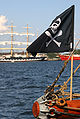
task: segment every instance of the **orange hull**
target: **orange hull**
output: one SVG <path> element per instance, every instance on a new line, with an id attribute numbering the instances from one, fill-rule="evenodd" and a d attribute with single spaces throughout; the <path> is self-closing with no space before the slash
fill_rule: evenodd
<path id="1" fill-rule="evenodd" d="M 64 107 L 58 106 L 56 105 L 51 108 L 56 109 L 57 112 L 60 112 L 60 114 L 58 114 L 57 119 L 62 119 L 75 118 L 80 118 L 80 117 L 76 117 L 76 115 L 80 115 L 80 109 L 79 111 L 80 107 L 80 100 L 71 100 L 73 101 L 67 100 L 69 101 L 66 101 L 68 109 Z M 69 109 L 69 108 L 73 108 L 74 109 Z M 54 111 L 51 113 L 54 114 Z M 49 106 L 49 108 L 50 108 L 50 107 Z M 68 114 L 68 115 L 67 116 L 67 114 Z M 75 116 L 72 116 L 73 115 Z"/>
<path id="2" fill-rule="evenodd" d="M 67 60 L 69 57 L 69 55 L 59 55 L 59 56 L 63 62 L 63 60 Z M 74 55 L 73 58 L 73 60 L 80 60 L 80 55 Z M 71 60 L 71 59 L 72 58 L 68 59 Z"/>

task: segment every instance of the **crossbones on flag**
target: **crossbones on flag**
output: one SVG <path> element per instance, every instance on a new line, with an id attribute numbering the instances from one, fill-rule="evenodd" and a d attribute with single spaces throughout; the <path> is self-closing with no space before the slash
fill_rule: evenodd
<path id="1" fill-rule="evenodd" d="M 34 56 L 38 53 L 47 53 L 62 52 L 68 52 L 73 50 L 74 38 L 74 5 L 72 6 L 66 10 L 61 14 L 54 19 L 48 29 L 43 32 L 31 45 L 27 48 L 27 51 L 33 55 Z"/>

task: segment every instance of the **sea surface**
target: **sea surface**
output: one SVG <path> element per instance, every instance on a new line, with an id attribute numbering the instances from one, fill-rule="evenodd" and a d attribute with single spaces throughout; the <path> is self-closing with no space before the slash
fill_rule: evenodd
<path id="1" fill-rule="evenodd" d="M 64 61 L 36 61 L 34 62 L 26 62 L 4 63 L 0 63 L 0 119 L 34 119 L 32 112 L 32 106 L 35 100 L 44 94 L 44 91 L 48 85 L 52 84 L 64 63 Z M 73 79 L 73 92 L 75 92 L 80 93 L 80 70 L 79 68 L 75 75 Z M 70 62 L 69 62 L 66 68 L 62 74 L 57 84 L 61 84 L 69 78 L 70 74 L 70 66 L 71 66 Z M 74 61 L 74 69 L 77 67 L 80 62 L 80 61 Z M 68 85 L 68 91 L 69 89 L 69 83 Z"/>

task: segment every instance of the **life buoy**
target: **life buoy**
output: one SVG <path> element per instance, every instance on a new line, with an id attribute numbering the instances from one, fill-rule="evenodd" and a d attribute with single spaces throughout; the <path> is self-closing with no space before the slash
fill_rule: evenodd
<path id="1" fill-rule="evenodd" d="M 65 99 L 59 98 L 60 99 L 56 100 L 56 104 L 60 106 L 65 106 L 66 104 L 66 103 Z"/>

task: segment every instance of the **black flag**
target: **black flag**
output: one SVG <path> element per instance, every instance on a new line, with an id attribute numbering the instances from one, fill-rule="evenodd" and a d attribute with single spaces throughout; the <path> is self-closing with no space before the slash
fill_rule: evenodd
<path id="1" fill-rule="evenodd" d="M 72 6 L 66 10 L 61 14 L 54 19 L 48 29 L 39 36 L 27 49 L 27 51 L 33 55 L 34 56 L 38 53 L 46 53 L 61 52 L 68 52 L 73 50 L 74 38 L 74 5 Z"/>

